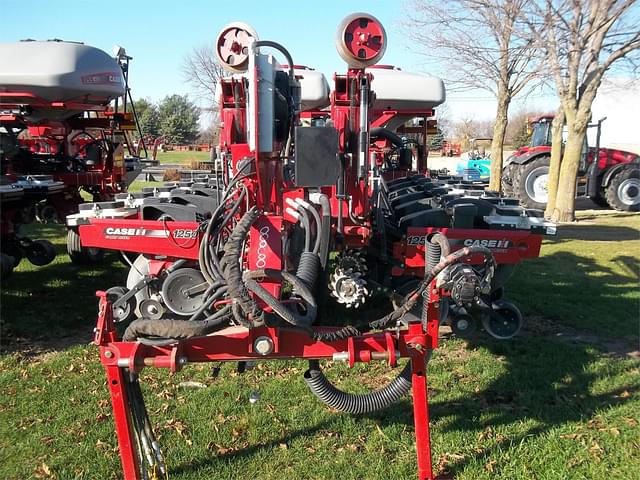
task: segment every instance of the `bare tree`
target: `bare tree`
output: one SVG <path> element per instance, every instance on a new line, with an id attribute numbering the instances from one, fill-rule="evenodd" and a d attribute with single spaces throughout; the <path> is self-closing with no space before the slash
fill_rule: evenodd
<path id="1" fill-rule="evenodd" d="M 546 218 L 550 218 L 555 210 L 557 194 L 560 177 L 560 168 L 562 157 L 562 133 L 565 120 L 564 110 L 561 105 L 557 111 L 552 123 L 552 136 L 551 140 L 552 144 L 550 159 L 550 164 L 548 182 L 547 186 L 548 192 L 548 199 L 545 214 Z"/>
<path id="2" fill-rule="evenodd" d="M 445 102 L 436 109 L 436 113 L 437 125 L 440 130 L 445 138 L 447 138 L 451 135 L 452 131 L 452 126 L 451 113 L 448 104 Z"/>
<path id="3" fill-rule="evenodd" d="M 186 80 L 194 87 L 198 96 L 206 102 L 211 108 L 215 108 L 217 101 L 215 94 L 216 85 L 220 77 L 224 75 L 224 71 L 217 61 L 213 45 L 204 45 L 195 48 L 184 59 L 182 67 L 182 71 Z"/>
<path id="4" fill-rule="evenodd" d="M 516 28 L 527 0 L 413 0 L 409 5 L 406 23 L 412 37 L 422 48 L 419 53 L 439 63 L 439 70 L 444 78 L 454 86 L 469 89 L 482 89 L 490 92 L 496 97 L 497 105 L 491 152 L 491 189 L 500 190 L 503 160 L 503 147 L 508 118 L 508 111 L 512 98 L 525 89 L 536 76 L 535 48 L 530 39 L 516 35 Z"/>
<path id="5" fill-rule="evenodd" d="M 591 107 L 605 72 L 622 59 L 635 60 L 640 49 L 640 33 L 637 22 L 639 10 L 636 0 L 539 0 L 530 3 L 529 20 L 529 35 L 546 52 L 545 64 L 554 80 L 567 125 L 567 142 L 560 162 L 560 155 L 552 156 L 551 171 L 557 170 L 559 176 L 557 186 L 552 181 L 550 203 L 553 208 L 552 212 L 547 211 L 551 219 L 557 221 L 572 221 L 574 217 L 577 174 L 579 167 L 583 143 L 591 116 Z"/>
<path id="6" fill-rule="evenodd" d="M 470 149 L 473 138 L 489 138 L 493 129 L 493 122 L 490 120 L 476 120 L 472 117 L 465 117 L 453 123 L 451 129 L 456 140 L 456 141 L 460 143 L 463 150 L 468 150 Z"/>

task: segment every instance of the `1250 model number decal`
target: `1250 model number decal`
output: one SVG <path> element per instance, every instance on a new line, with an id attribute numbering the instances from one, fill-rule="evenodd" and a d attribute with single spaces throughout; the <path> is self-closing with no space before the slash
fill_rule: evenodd
<path id="1" fill-rule="evenodd" d="M 196 229 L 175 229 L 177 230 L 173 230 L 172 234 L 175 239 L 193 239 L 197 238 L 198 234 L 198 230 Z"/>

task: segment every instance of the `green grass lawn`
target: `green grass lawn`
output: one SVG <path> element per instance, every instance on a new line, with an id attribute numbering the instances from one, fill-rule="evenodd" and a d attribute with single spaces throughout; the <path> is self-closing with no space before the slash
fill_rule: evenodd
<path id="1" fill-rule="evenodd" d="M 542 258 L 524 263 L 516 270 L 507 292 L 524 310 L 527 315 L 538 315 L 570 325 L 586 328 L 598 334 L 609 336 L 637 336 L 640 313 L 640 214 L 610 213 L 595 216 L 586 212 L 579 214 L 580 221 L 574 224 L 561 226 L 557 238 L 545 239 L 542 248 Z"/>
<path id="2" fill-rule="evenodd" d="M 472 342 L 445 338 L 430 364 L 432 435 L 435 469 L 461 479 L 631 479 L 640 478 L 640 365 L 637 360 L 606 355 L 598 345 L 529 332 L 509 342 L 500 342 L 481 337 Z M 140 377 L 155 428 L 168 461 L 171 479 L 340 479 L 415 478 L 415 455 L 411 404 L 408 398 L 383 412 L 359 417 L 336 413 L 323 406 L 308 391 L 302 379 L 304 362 L 264 363 L 242 375 L 226 364 L 218 378 L 211 378 L 208 365 L 190 366 L 174 377 L 163 371 L 146 369 Z M 0 358 L 0 479 L 54 478 L 65 479 L 121 479 L 117 448 L 104 374 L 97 357 L 97 348 L 89 344 L 97 310 L 94 290 L 124 283 L 126 270 L 115 256 L 98 269 L 76 268 L 61 254 L 53 265 L 37 268 L 23 262 L 13 276 L 2 284 L 3 337 L 12 342 Z M 640 216 L 619 214 L 587 218 L 561 229 L 558 238 L 545 241 L 541 258 L 521 264 L 506 294 L 522 308 L 534 326 L 543 317 L 561 328 L 574 328 L 610 339 L 637 343 L 640 296 L 638 269 Z M 379 363 L 348 370 L 344 365 L 332 365 L 327 374 L 342 388 L 358 391 L 396 373 Z M 34 226 L 32 236 L 53 240 L 62 253 L 64 246 L 61 226 Z M 208 385 L 203 389 L 184 389 L 178 384 L 191 379 Z M 260 391 L 260 400 L 254 405 L 247 400 L 252 391 Z M 40 349 L 53 347 L 55 351 L 41 354 Z"/>
<path id="3" fill-rule="evenodd" d="M 165 152 L 157 152 L 157 158 L 161 164 L 189 164 L 193 161 L 206 161 L 210 159 L 210 152 L 192 151 L 169 151 Z"/>

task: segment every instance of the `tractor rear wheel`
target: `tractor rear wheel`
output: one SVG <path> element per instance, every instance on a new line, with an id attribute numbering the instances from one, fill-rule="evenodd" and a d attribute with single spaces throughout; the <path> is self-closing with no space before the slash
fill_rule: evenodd
<path id="1" fill-rule="evenodd" d="M 501 182 L 501 186 L 502 192 L 505 197 L 514 197 L 514 187 L 513 189 L 515 171 L 521 166 L 517 164 L 511 164 L 506 167 L 503 170 Z"/>
<path id="2" fill-rule="evenodd" d="M 611 180 L 606 190 L 605 195 L 607 201 L 610 207 L 616 210 L 623 211 L 640 211 L 640 167 L 633 165 L 629 165 L 615 174 Z"/>
<path id="3" fill-rule="evenodd" d="M 589 197 L 591 201 L 597 205 L 598 206 L 604 208 L 610 208 L 610 206 L 606 198 L 605 197 L 605 190 L 600 190 L 595 197 Z"/>
<path id="4" fill-rule="evenodd" d="M 519 200 L 521 205 L 527 208 L 540 209 L 545 209 L 548 198 L 548 192 L 547 188 L 549 173 L 550 157 L 544 156 L 535 159 L 519 168 L 513 183 L 514 193 Z"/>

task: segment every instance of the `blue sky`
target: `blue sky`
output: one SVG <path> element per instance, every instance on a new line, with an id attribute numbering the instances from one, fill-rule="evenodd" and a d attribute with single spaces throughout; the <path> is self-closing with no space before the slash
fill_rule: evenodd
<path id="1" fill-rule="evenodd" d="M 310 66 L 322 72 L 330 79 L 334 71 L 342 72 L 346 68 L 333 46 L 335 30 L 341 18 L 353 12 L 365 11 L 377 17 L 385 27 L 389 40 L 383 63 L 395 65 L 410 71 L 425 71 L 424 59 L 409 51 L 408 41 L 402 34 L 400 23 L 405 9 L 403 0 L 350 0 L 298 1 L 238 0 L 232 1 L 206 0 L 131 0 L 127 1 L 65 0 L 0 0 L 0 16 L 2 23 L 0 42 L 10 42 L 26 38 L 45 39 L 57 38 L 83 42 L 111 53 L 115 43 L 124 46 L 133 58 L 130 76 L 134 98 L 148 97 L 156 101 L 172 93 L 191 94 L 193 90 L 184 80 L 181 70 L 183 58 L 196 46 L 214 42 L 218 33 L 228 22 L 241 21 L 251 24 L 257 31 L 260 38 L 278 41 L 289 49 L 296 63 Z M 450 96 L 448 109 L 452 117 L 472 116 L 478 119 L 491 118 L 495 105 L 486 92 L 479 91 Z M 526 102 L 533 108 L 551 108 L 554 102 L 537 97 Z"/>

